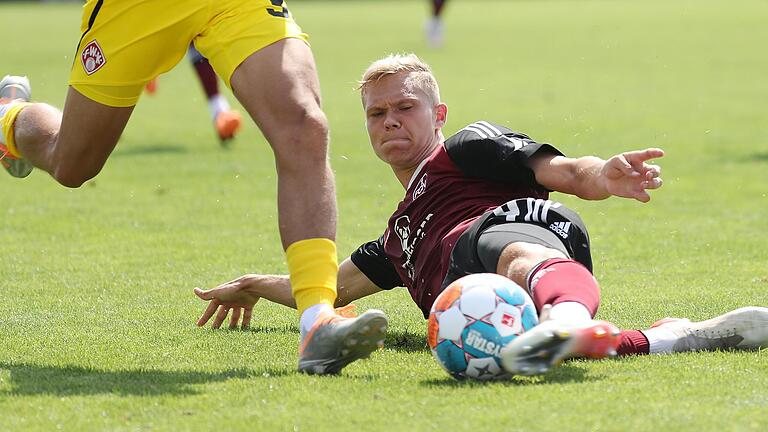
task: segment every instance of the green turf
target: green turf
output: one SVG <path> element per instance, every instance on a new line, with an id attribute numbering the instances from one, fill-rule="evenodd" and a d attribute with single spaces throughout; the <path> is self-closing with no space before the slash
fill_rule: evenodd
<path id="1" fill-rule="evenodd" d="M 286 271 L 276 229 L 275 177 L 271 152 L 256 128 L 249 124 L 230 151 L 222 151 L 214 139 L 203 98 L 188 64 L 161 77 L 159 94 L 143 99 L 105 171 L 78 190 L 66 190 L 38 171 L 24 182 L 0 175 L 3 198 L 0 229 L 0 430 L 251 430 L 255 431 L 392 430 L 675 430 L 767 430 L 768 421 L 768 351 L 713 353 L 571 362 L 543 377 L 488 384 L 454 382 L 436 365 L 424 343 L 425 323 L 403 289 L 360 301 L 358 306 L 384 308 L 392 320 L 386 348 L 367 361 L 350 365 L 340 377 L 312 377 L 295 374 L 297 335 L 295 313 L 275 305 L 257 304 L 254 329 L 248 332 L 199 329 L 193 323 L 204 306 L 190 293 L 194 286 L 208 287 L 246 272 L 279 273 Z M 447 45 L 439 51 L 427 50 L 421 32 L 427 1 L 295 1 L 290 8 L 311 35 L 332 130 L 332 163 L 337 174 L 340 214 L 338 250 L 344 255 L 364 241 L 377 237 L 403 192 L 388 170 L 370 152 L 354 83 L 369 62 L 389 52 L 415 51 L 432 64 L 450 109 L 448 134 L 479 118 L 497 121 L 558 146 L 570 155 L 595 154 L 606 157 L 621 151 L 653 145 L 669 152 L 661 162 L 666 185 L 648 205 L 617 199 L 591 203 L 554 195 L 582 213 L 591 231 L 596 272 L 604 290 L 600 315 L 624 327 L 643 327 L 666 315 L 703 319 L 743 305 L 768 305 L 768 83 L 767 79 L 768 2 L 762 1 L 452 1 L 446 7 Z M 79 31 L 79 4 L 1 4 L 0 73 L 29 74 L 36 98 L 61 105 Z"/>

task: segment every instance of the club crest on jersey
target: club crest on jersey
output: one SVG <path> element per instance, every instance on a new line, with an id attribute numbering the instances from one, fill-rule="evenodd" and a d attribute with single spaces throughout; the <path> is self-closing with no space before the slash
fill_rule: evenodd
<path id="1" fill-rule="evenodd" d="M 415 188 L 412 196 L 412 200 L 414 201 L 425 192 L 427 185 L 427 173 L 426 173 L 422 175 L 422 176 L 419 180 Z"/>
<path id="2" fill-rule="evenodd" d="M 106 59 L 101 48 L 96 40 L 93 40 L 85 46 L 80 55 L 82 64 L 86 73 L 90 75 L 94 73 L 104 66 Z"/>

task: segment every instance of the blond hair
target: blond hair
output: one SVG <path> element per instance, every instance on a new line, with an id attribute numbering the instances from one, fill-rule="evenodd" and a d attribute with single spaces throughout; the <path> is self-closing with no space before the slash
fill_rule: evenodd
<path id="1" fill-rule="evenodd" d="M 429 66 L 417 56 L 412 53 L 408 54 L 393 54 L 375 61 L 367 68 L 359 82 L 359 89 L 363 98 L 369 85 L 377 82 L 387 76 L 403 72 L 410 74 L 405 81 L 406 85 L 418 88 L 425 92 L 432 100 L 436 104 L 440 102 L 439 86 Z"/>

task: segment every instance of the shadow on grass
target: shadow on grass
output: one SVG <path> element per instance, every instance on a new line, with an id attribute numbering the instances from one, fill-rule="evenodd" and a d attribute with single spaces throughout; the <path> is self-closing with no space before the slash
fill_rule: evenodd
<path id="1" fill-rule="evenodd" d="M 389 329 L 386 334 L 384 346 L 387 349 L 392 349 L 397 351 L 412 352 L 428 351 L 426 339 L 426 335 L 421 333 L 418 334 L 407 331 Z M 279 326 L 259 325 L 246 330 L 250 332 L 266 334 L 272 333 L 295 334 L 298 336 L 299 331 L 297 325 L 283 325 Z M 241 331 L 235 329 L 229 331 Z"/>
<path id="2" fill-rule="evenodd" d="M 0 363 L 0 371 L 10 371 L 9 383 L 11 388 L 7 390 L 0 390 L 0 395 L 55 395 L 60 396 L 79 395 L 112 394 L 123 396 L 194 395 L 199 393 L 192 385 L 253 377 L 270 377 L 286 375 L 288 371 L 279 369 L 271 370 L 266 369 L 257 371 L 242 369 L 234 369 L 221 372 L 137 370 L 111 371 L 73 366 L 49 366 L 8 363 Z"/>
<path id="3" fill-rule="evenodd" d="M 603 376 L 587 375 L 587 370 L 581 367 L 566 364 L 562 364 L 543 375 L 531 377 L 522 377 L 516 376 L 506 380 L 493 381 L 459 380 L 454 379 L 448 376 L 442 379 L 435 379 L 425 380 L 421 382 L 421 386 L 432 387 L 459 388 L 491 385 L 506 386 L 526 386 L 535 385 L 558 384 L 577 382 L 592 382 L 602 380 Z"/>
<path id="4" fill-rule="evenodd" d="M 429 351 L 426 340 L 426 335 L 422 333 L 413 333 L 406 331 L 395 331 L 389 330 L 386 335 L 384 347 L 387 349 L 392 349 L 398 351 L 411 352 Z"/>
<path id="5" fill-rule="evenodd" d="M 256 333 L 275 333 L 296 334 L 298 338 L 299 330 L 298 326 L 294 324 L 288 325 L 274 326 L 266 325 L 262 325 L 252 326 L 245 331 Z M 234 331 L 240 331 L 235 329 Z"/>
<path id="6" fill-rule="evenodd" d="M 138 156 L 145 155 L 168 154 L 175 154 L 188 153 L 188 149 L 183 146 L 177 145 L 151 145 L 149 146 L 127 146 L 120 148 L 113 153 L 112 157 Z"/>
<path id="7" fill-rule="evenodd" d="M 742 158 L 742 162 L 768 162 L 768 152 L 757 152 L 746 156 Z"/>

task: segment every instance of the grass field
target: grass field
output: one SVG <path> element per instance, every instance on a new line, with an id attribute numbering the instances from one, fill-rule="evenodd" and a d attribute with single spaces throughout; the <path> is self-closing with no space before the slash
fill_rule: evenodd
<path id="1" fill-rule="evenodd" d="M 768 352 L 725 352 L 570 362 L 542 377 L 487 384 L 453 381 L 436 365 L 425 345 L 425 323 L 404 289 L 358 301 L 359 308 L 378 307 L 389 313 L 391 323 L 385 349 L 347 368 L 340 377 L 311 377 L 294 373 L 298 338 L 295 312 L 265 302 L 257 305 L 252 331 L 196 329 L 194 322 L 204 305 L 191 294 L 193 286 L 210 287 L 246 272 L 284 273 L 286 269 L 276 229 L 275 177 L 271 152 L 256 128 L 249 124 L 230 150 L 220 150 L 209 124 L 207 109 L 190 67 L 185 63 L 161 78 L 159 94 L 143 99 L 104 172 L 78 190 L 66 190 L 39 171 L 23 182 L 0 174 L 3 197 L 0 230 L 0 430 L 205 430 L 300 431 L 665 430 L 768 430 Z M 450 111 L 447 135 L 480 118 L 496 121 L 558 146 L 570 155 L 595 154 L 603 157 L 643 146 L 662 146 L 665 184 L 648 205 L 617 199 L 591 203 L 554 195 L 581 213 L 591 230 L 596 274 L 603 288 L 600 316 L 626 328 L 643 328 L 665 315 L 704 319 L 743 305 L 768 305 L 768 54 L 768 1 L 622 1 L 452 1 L 446 6 L 447 45 L 438 51 L 427 50 L 421 32 L 427 1 L 294 1 L 289 4 L 300 24 L 310 33 L 321 77 L 325 108 L 332 127 L 332 163 L 337 175 L 340 214 L 338 246 L 343 258 L 361 243 L 378 236 L 403 193 L 400 186 L 370 151 L 354 83 L 369 62 L 389 52 L 415 51 L 433 65 Z M 61 106 L 79 30 L 80 4 L 0 3 L 3 37 L 0 47 L 0 73 L 29 74 L 36 98 Z"/>

